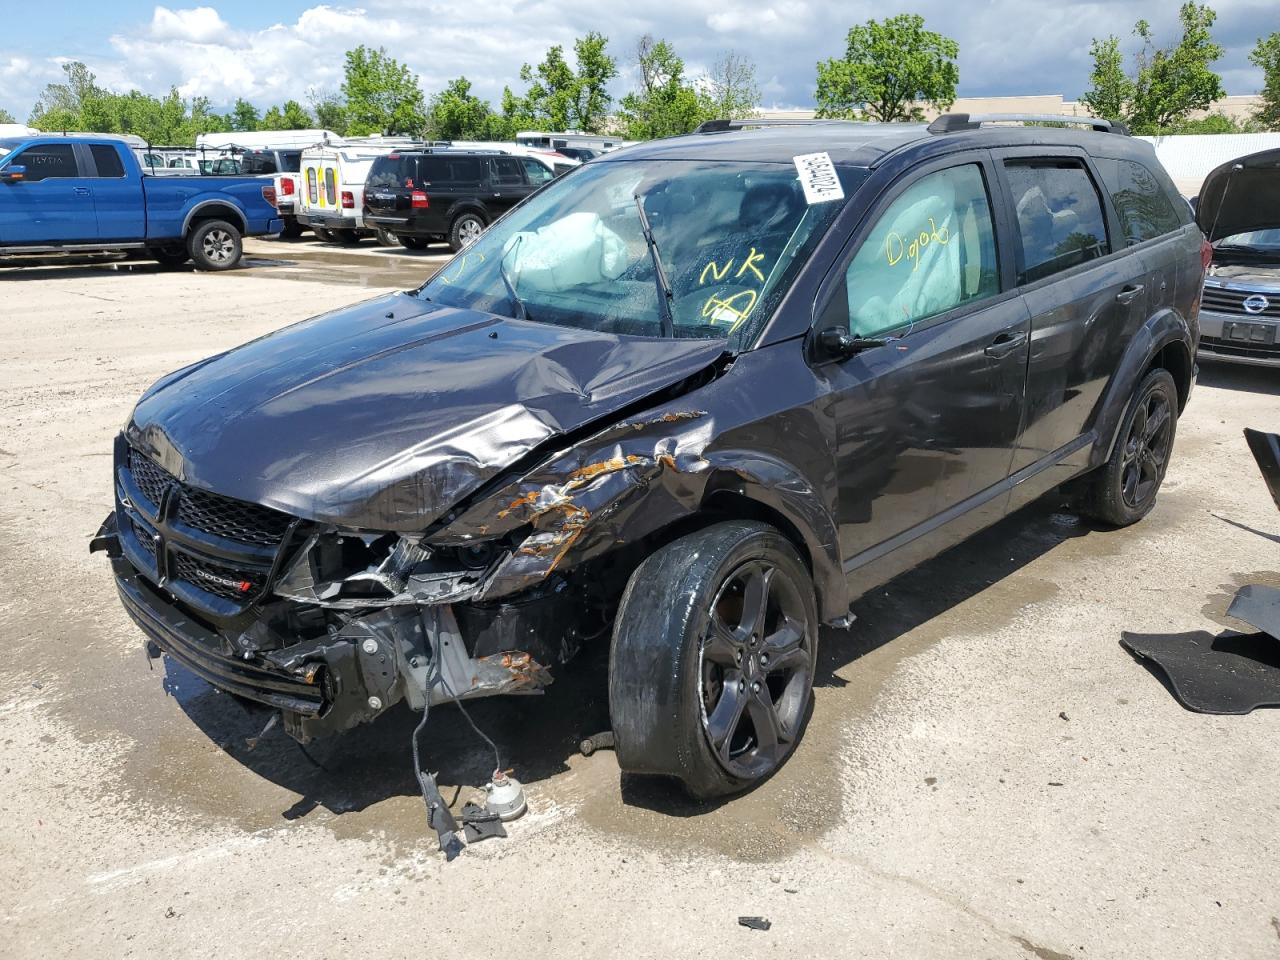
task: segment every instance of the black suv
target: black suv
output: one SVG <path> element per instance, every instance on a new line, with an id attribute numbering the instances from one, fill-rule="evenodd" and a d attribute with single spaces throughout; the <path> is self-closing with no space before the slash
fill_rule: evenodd
<path id="1" fill-rule="evenodd" d="M 552 171 L 535 159 L 482 152 L 400 151 L 375 160 L 366 179 L 363 214 L 366 225 L 395 236 L 406 248 L 422 249 L 430 242 L 447 241 L 455 253 L 474 242 L 491 222 L 554 177 Z"/>
<path id="2" fill-rule="evenodd" d="M 301 740 L 366 723 L 403 699 L 414 710 L 455 699 L 541 690 L 583 645 L 610 643 L 608 699 L 621 769 L 676 777 L 698 797 L 740 791 L 772 773 L 796 749 L 810 708 L 820 625 L 849 626 L 852 600 L 1046 493 L 1070 483 L 1081 510 L 1112 526 L 1135 523 L 1153 507 L 1193 383 L 1204 239 L 1149 145 L 1117 132 L 997 124 L 953 114 L 929 125 L 709 123 L 694 134 L 614 151 L 551 183 L 494 226 L 423 285 L 288 327 L 167 376 L 144 393 L 115 444 L 116 507 L 93 544 L 110 554 L 122 602 L 152 643 L 219 688 L 282 710 L 286 729 Z M 479 200 L 441 196 L 437 185 L 511 168 L 508 158 L 407 153 L 386 161 L 371 194 L 430 196 L 423 213 Z M 445 216 L 420 229 L 429 236 L 457 225 Z"/>

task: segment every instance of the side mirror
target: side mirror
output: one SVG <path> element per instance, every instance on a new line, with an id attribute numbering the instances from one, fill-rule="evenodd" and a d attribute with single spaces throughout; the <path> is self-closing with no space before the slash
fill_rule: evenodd
<path id="1" fill-rule="evenodd" d="M 15 164 L 6 167 L 0 170 L 0 182 L 9 183 L 11 184 L 23 181 L 26 175 L 26 169 L 25 165 Z"/>
<path id="2" fill-rule="evenodd" d="M 864 350 L 885 345 L 886 340 L 875 338 L 865 338 L 852 335 L 845 329 L 837 327 L 830 327 L 818 332 L 817 344 L 821 353 L 828 358 L 845 359 Z"/>

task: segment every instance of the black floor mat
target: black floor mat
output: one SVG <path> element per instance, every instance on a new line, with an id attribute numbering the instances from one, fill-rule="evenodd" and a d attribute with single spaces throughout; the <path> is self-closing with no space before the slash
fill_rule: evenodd
<path id="1" fill-rule="evenodd" d="M 1213 714 L 1245 714 L 1260 706 L 1280 706 L 1280 641 L 1264 633 L 1214 635 L 1204 631 L 1181 634 L 1140 634 L 1123 632 L 1121 644 L 1137 657 L 1160 668 L 1176 698 L 1190 711 Z"/>

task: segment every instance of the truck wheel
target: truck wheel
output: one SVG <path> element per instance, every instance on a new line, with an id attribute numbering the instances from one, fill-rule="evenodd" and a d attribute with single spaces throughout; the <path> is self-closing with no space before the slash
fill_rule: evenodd
<path id="1" fill-rule="evenodd" d="M 242 246 L 240 233 L 235 227 L 225 221 L 217 220 L 207 220 L 197 224 L 188 237 L 187 247 L 190 257 L 198 269 L 209 271 L 218 271 L 230 269 L 236 266 L 241 258 Z"/>
<path id="2" fill-rule="evenodd" d="M 399 243 L 397 236 L 388 229 L 381 227 L 375 227 L 374 232 L 377 243 L 382 246 L 397 246 Z"/>
<path id="3" fill-rule="evenodd" d="M 302 225 L 292 218 L 284 222 L 284 226 L 279 236 L 283 239 L 295 239 L 301 236 L 303 229 Z"/>
<path id="4" fill-rule="evenodd" d="M 328 228 L 318 227 L 312 227 L 313 234 L 317 240 L 327 243 L 334 240 L 333 234 Z"/>
<path id="5" fill-rule="evenodd" d="M 1083 497 L 1080 512 L 1117 527 L 1130 525 L 1143 518 L 1153 507 L 1168 465 L 1175 437 L 1178 413 L 1178 395 L 1172 375 L 1164 369 L 1155 369 L 1145 377 L 1135 392 L 1122 424 L 1117 443 L 1108 462 L 1093 475 Z"/>
<path id="6" fill-rule="evenodd" d="M 407 249 L 412 250 L 423 250 L 427 248 L 428 242 L 425 238 L 402 235 L 398 237 L 399 243 Z"/>
<path id="7" fill-rule="evenodd" d="M 173 269 L 184 265 L 190 258 L 185 248 L 180 245 L 160 248 L 152 248 L 148 250 L 147 256 L 156 261 L 162 268 Z"/>
<path id="8" fill-rule="evenodd" d="M 786 761 L 800 740 L 810 710 L 818 625 L 812 577 L 791 543 L 774 528 L 756 521 L 730 521 L 687 535 L 654 552 L 634 572 L 623 595 L 616 621 L 610 659 L 609 703 L 619 765 L 626 772 L 675 776 L 695 798 L 709 798 L 741 791 L 766 779 Z"/>
<path id="9" fill-rule="evenodd" d="M 345 246 L 352 246 L 359 243 L 360 237 L 356 230 L 343 228 L 330 231 L 332 239 Z"/>
<path id="10" fill-rule="evenodd" d="M 486 226 L 483 220 L 477 213 L 463 213 L 454 220 L 451 226 L 449 237 L 449 245 L 454 252 L 458 252 L 473 243 L 480 237 Z"/>

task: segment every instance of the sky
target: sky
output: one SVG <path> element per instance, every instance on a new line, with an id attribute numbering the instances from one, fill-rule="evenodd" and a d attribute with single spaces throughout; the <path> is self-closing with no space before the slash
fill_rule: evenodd
<path id="1" fill-rule="evenodd" d="M 62 79 L 61 62 L 82 59 L 106 88 L 162 94 L 175 85 L 184 96 L 206 95 L 222 111 L 241 96 L 262 107 L 291 98 L 306 103 L 308 91 L 337 91 L 342 81 L 342 52 L 361 43 L 382 47 L 417 73 L 428 97 L 459 74 L 472 81 L 474 92 L 496 102 L 506 83 L 518 91 L 520 64 L 538 62 L 553 43 L 570 48 L 574 38 L 594 29 L 606 35 L 623 72 L 611 91 L 618 97 L 632 85 L 636 40 L 646 32 L 672 42 L 693 76 L 708 69 L 721 51 L 734 50 L 755 61 L 765 107 L 812 106 L 816 61 L 843 54 L 845 32 L 853 24 L 902 12 L 922 13 L 928 26 L 959 41 L 960 96 L 1062 94 L 1072 100 L 1088 88 L 1090 38 L 1115 33 L 1133 50 L 1132 27 L 1140 17 L 1150 21 L 1161 44 L 1178 35 L 1176 0 L 1091 2 L 1072 0 L 918 0 L 905 8 L 855 0 L 681 0 L 493 0 L 487 4 L 464 0 L 369 0 L 320 4 L 282 0 L 221 0 L 200 6 L 168 6 L 124 0 L 55 0 L 50 15 L 6 16 L 0 35 L 0 106 L 24 121 L 45 84 Z M 1246 59 L 1258 37 L 1280 29 L 1280 5 L 1274 0 L 1210 0 L 1219 15 L 1213 34 L 1227 51 L 1216 67 L 1229 94 L 1255 93 L 1262 76 Z"/>

